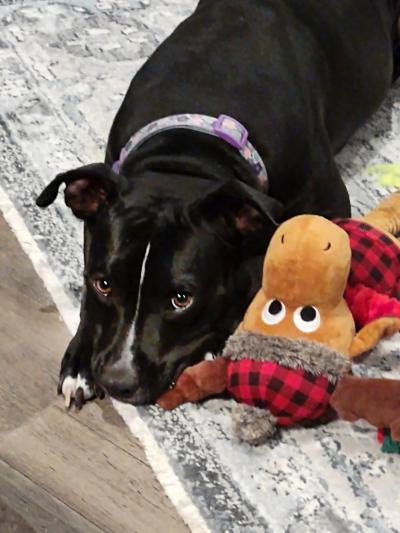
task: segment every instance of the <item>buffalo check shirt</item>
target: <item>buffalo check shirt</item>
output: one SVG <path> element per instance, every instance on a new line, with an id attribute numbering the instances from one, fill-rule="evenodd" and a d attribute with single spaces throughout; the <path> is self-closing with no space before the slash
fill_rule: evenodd
<path id="1" fill-rule="evenodd" d="M 273 361 L 263 361 L 248 359 L 243 359 L 229 362 L 228 369 L 228 391 L 235 399 L 246 404 L 268 410 L 276 417 L 278 425 L 287 426 L 307 421 L 316 420 L 327 410 L 335 385 L 328 377 L 322 374 L 316 375 L 301 369 L 296 369 L 285 367 Z"/>

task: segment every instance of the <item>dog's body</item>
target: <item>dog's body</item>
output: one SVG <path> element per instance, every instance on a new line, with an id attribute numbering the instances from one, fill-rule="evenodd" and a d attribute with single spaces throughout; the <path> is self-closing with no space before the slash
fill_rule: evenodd
<path id="1" fill-rule="evenodd" d="M 349 197 L 332 157 L 380 104 L 391 85 L 399 1 L 390 0 L 247 0 L 201 0 L 195 12 L 161 45 L 134 78 L 111 129 L 105 164 L 87 166 L 58 176 L 37 201 L 42 207 L 52 202 L 62 181 L 66 183 L 65 199 L 77 216 L 85 219 L 85 252 L 86 286 L 82 303 L 81 324 L 64 357 L 60 382 L 66 395 L 74 395 L 81 385 L 95 382 L 113 396 L 134 403 L 149 403 L 165 390 L 184 367 L 199 360 L 205 352 L 219 350 L 240 319 L 260 280 L 262 256 L 275 226 L 270 219 L 284 219 L 300 213 L 316 213 L 330 217 L 350 215 Z M 249 138 L 267 166 L 269 178 L 268 192 L 257 184 L 252 169 L 235 148 L 220 139 L 200 132 L 180 129 L 159 133 L 127 156 L 117 177 L 110 168 L 131 136 L 142 127 L 159 118 L 182 113 L 195 113 L 216 117 L 223 113 L 234 117 L 249 129 Z"/>
<path id="2" fill-rule="evenodd" d="M 271 182 L 269 194 L 283 203 L 285 209 L 284 218 L 306 211 L 330 216 L 349 211 L 348 197 L 332 157 L 381 102 L 391 82 L 393 70 L 393 47 L 390 36 L 389 11 L 381 0 L 327 2 L 292 0 L 281 1 L 201 0 L 198 9 L 163 43 L 135 77 L 114 122 L 108 142 L 106 163 L 112 164 L 131 135 L 145 125 L 160 117 L 181 113 L 199 113 L 214 116 L 224 113 L 236 118 L 249 128 L 249 135 L 266 164 Z M 197 161 L 196 174 L 205 174 L 209 164 L 213 179 L 234 177 L 231 160 L 221 174 L 218 170 L 222 156 L 209 148 L 208 144 L 215 145 L 210 139 L 186 132 L 182 134 L 158 136 L 147 149 L 146 157 L 150 168 L 152 155 L 168 154 L 168 165 L 174 154 L 174 171 L 189 175 L 187 162 Z"/>

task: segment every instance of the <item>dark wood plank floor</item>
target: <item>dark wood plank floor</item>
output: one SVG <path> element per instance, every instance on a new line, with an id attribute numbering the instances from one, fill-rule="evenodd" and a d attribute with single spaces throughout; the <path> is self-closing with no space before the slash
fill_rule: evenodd
<path id="1" fill-rule="evenodd" d="M 0 475 L 0 533 L 46 531 L 51 533 L 66 532 L 139 532 L 183 532 L 187 530 L 152 473 L 140 444 L 136 441 L 107 400 L 86 406 L 81 412 L 65 411 L 61 398 L 56 397 L 56 384 L 60 357 L 69 339 L 69 334 L 48 294 L 3 218 L 0 216 Z"/>

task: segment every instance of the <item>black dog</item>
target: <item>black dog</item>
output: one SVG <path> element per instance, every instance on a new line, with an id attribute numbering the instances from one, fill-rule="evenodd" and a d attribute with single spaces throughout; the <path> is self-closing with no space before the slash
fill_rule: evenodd
<path id="1" fill-rule="evenodd" d="M 375 111 L 386 95 L 394 76 L 399 0 L 201 0 L 195 12 L 160 46 L 134 78 L 111 129 L 105 163 L 92 164 L 58 175 L 36 201 L 42 208 L 53 202 L 62 183 L 66 183 L 65 201 L 77 216 L 85 220 L 85 283 L 79 328 L 62 361 L 60 388 L 69 402 L 72 397 L 78 405 L 93 394 L 93 383 L 116 398 L 136 404 L 149 403 L 168 388 L 183 368 L 200 360 L 206 352 L 217 352 L 237 324 L 260 282 L 261 260 L 277 221 L 302 213 L 316 213 L 330 217 L 350 215 L 349 199 L 333 157 L 358 127 Z M 131 136 L 157 119 L 184 113 L 199 114 L 217 118 L 225 112 L 248 128 L 250 142 L 255 146 L 268 171 L 268 186 L 260 164 L 250 164 L 243 151 L 249 148 L 244 138 L 241 151 L 223 138 L 229 120 L 221 121 L 222 135 L 209 134 L 195 127 L 198 117 L 186 117 L 185 128 L 177 124 L 166 130 L 155 128 L 157 133 L 125 152 L 117 173 L 111 170 Z M 238 125 L 235 134 L 244 133 Z"/>

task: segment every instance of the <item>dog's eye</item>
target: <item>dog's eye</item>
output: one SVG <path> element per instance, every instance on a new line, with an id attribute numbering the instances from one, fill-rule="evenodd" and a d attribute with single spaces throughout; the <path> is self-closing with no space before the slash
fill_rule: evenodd
<path id="1" fill-rule="evenodd" d="M 265 323 L 269 325 L 273 325 L 277 324 L 283 320 L 286 314 L 286 309 L 284 304 L 277 299 L 273 299 L 268 301 L 264 307 L 262 313 L 262 318 Z"/>
<path id="2" fill-rule="evenodd" d="M 294 313 L 293 320 L 297 328 L 301 331 L 305 333 L 311 333 L 315 331 L 319 328 L 321 321 L 320 314 L 317 308 L 313 306 L 304 306 L 296 309 Z"/>
<path id="3" fill-rule="evenodd" d="M 171 302 L 174 309 L 178 311 L 182 311 L 185 310 L 190 307 L 193 301 L 193 299 L 192 295 L 186 292 L 182 291 L 179 292 L 178 292 L 171 298 Z"/>
<path id="4" fill-rule="evenodd" d="M 105 278 L 101 278 L 93 281 L 93 284 L 96 290 L 100 293 L 105 296 L 108 296 L 111 292 L 112 290 L 110 282 L 106 279 Z"/>

